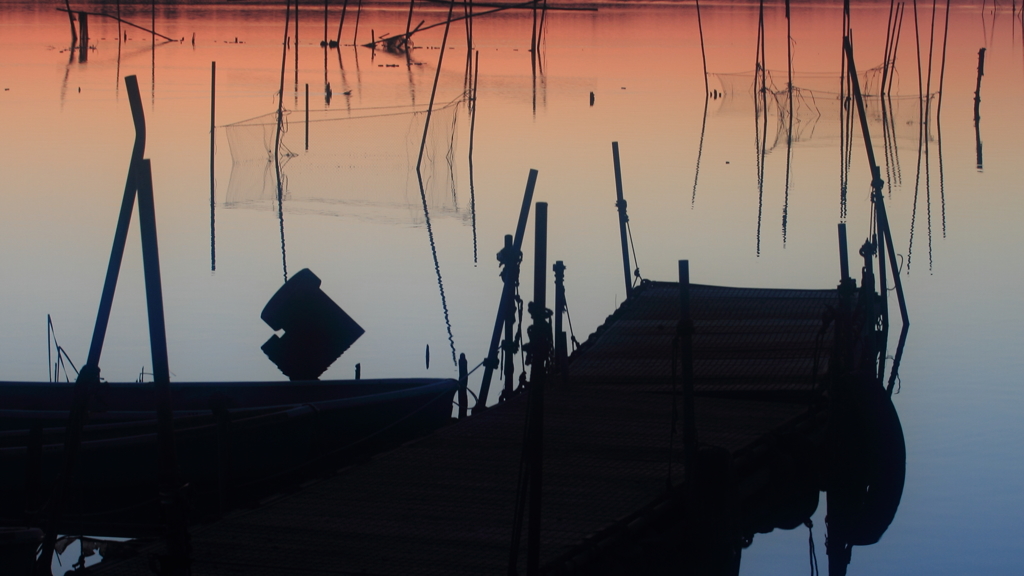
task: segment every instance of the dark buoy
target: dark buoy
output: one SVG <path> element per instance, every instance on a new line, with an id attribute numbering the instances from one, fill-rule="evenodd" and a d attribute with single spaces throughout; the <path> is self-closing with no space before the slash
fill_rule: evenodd
<path id="1" fill-rule="evenodd" d="M 273 335 L 262 347 L 263 352 L 292 380 L 315 380 L 363 334 L 364 330 L 320 289 L 321 280 L 308 269 L 303 269 L 286 282 L 274 295 L 262 311 L 261 317 L 273 330 L 285 330 L 283 336 Z"/>

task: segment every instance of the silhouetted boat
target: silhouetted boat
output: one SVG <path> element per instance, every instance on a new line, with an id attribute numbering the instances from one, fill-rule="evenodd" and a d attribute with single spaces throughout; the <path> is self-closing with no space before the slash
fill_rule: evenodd
<path id="1" fill-rule="evenodd" d="M 195 383 L 172 383 L 172 394 L 175 411 L 175 436 L 181 480 L 185 483 L 195 519 L 264 497 L 275 490 L 307 480 L 313 475 L 411 439 L 449 422 L 458 381 L 447 379 L 394 379 L 386 380 Z M 87 425 L 83 430 L 81 456 L 72 484 L 77 495 L 66 515 L 67 526 L 90 526 L 102 533 L 136 532 L 139 525 L 157 526 L 160 522 L 157 481 L 159 471 L 155 387 L 149 383 L 103 383 Z M 33 513 L 46 499 L 63 464 L 64 430 L 75 384 L 0 382 L 0 524 L 11 524 L 20 519 L 32 519 Z"/>

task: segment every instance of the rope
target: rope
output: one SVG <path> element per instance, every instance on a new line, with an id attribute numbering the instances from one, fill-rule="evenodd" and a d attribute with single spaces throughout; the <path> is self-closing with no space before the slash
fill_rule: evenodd
<path id="1" fill-rule="evenodd" d="M 810 572 L 811 576 L 819 576 L 820 572 L 819 571 L 815 548 L 813 538 L 813 523 L 809 518 L 803 523 L 808 527 L 809 533 L 809 554 Z"/>
<path id="2" fill-rule="evenodd" d="M 570 330 L 570 336 L 574 351 L 580 347 L 580 344 L 576 338 L 574 333 L 568 306 L 567 299 L 565 299 L 564 309 L 569 326 Z"/>
<path id="3" fill-rule="evenodd" d="M 635 266 L 634 273 L 634 278 L 635 278 L 633 286 L 636 286 L 638 282 L 643 280 L 641 275 L 634 244 L 631 232 L 631 228 L 628 219 L 626 221 L 626 226 L 627 234 L 629 239 L 630 247 L 633 253 L 633 261 Z"/>

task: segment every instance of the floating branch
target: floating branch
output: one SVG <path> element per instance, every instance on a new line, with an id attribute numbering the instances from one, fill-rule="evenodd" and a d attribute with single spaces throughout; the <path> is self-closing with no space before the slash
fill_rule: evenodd
<path id="1" fill-rule="evenodd" d="M 117 16 L 99 12 L 73 11 L 66 8 L 57 7 L 55 10 L 64 12 L 73 13 L 109 18 L 160 37 L 168 41 L 179 41 L 140 26 L 118 17 Z"/>

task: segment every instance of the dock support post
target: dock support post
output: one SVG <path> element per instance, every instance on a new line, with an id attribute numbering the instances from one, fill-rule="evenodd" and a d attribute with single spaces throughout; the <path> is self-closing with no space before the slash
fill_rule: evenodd
<path id="1" fill-rule="evenodd" d="M 565 308 L 565 300 L 564 277 L 566 267 L 562 261 L 556 261 L 553 267 L 555 282 L 554 326 L 555 344 L 555 367 L 564 382 L 567 378 L 567 347 L 566 334 L 563 329 L 563 315 Z"/>
<path id="2" fill-rule="evenodd" d="M 692 340 L 693 326 L 690 303 L 690 286 L 688 260 L 679 260 L 678 265 L 678 271 L 680 290 L 680 320 L 679 331 L 681 354 L 681 362 L 683 397 L 683 430 L 685 481 L 690 487 L 694 487 L 696 475 L 697 430 L 695 420 L 693 372 L 693 361 Z"/>
<path id="3" fill-rule="evenodd" d="M 627 224 L 628 220 L 627 209 L 627 205 L 624 199 L 621 175 L 619 155 L 618 142 L 612 142 L 613 159 L 617 199 L 616 206 L 618 210 L 621 247 L 622 255 L 625 286 L 625 294 L 627 299 L 632 295 L 632 277 L 630 269 L 627 234 Z"/>
<path id="4" fill-rule="evenodd" d="M 546 378 L 547 360 L 550 353 L 550 327 L 546 305 L 547 207 L 547 203 L 537 202 L 536 207 L 536 227 L 534 273 L 534 298 L 529 307 L 532 323 L 529 331 L 532 372 L 529 387 L 529 457 L 527 551 L 527 576 L 539 575 L 540 561 L 540 539 L 542 492 L 543 436 L 543 396 Z"/>
<path id="5" fill-rule="evenodd" d="M 458 362 L 459 379 L 458 400 L 458 418 L 461 420 L 467 418 L 468 400 L 467 388 L 468 380 L 468 363 L 465 354 L 461 352 Z"/>
<path id="6" fill-rule="evenodd" d="M 843 282 L 850 278 L 849 273 L 848 242 L 847 243 L 846 223 L 838 223 L 839 253 L 841 280 Z"/>
<path id="7" fill-rule="evenodd" d="M 167 555 L 160 559 L 162 574 L 169 576 L 187 576 L 190 572 L 190 548 L 187 519 L 185 515 L 186 507 L 178 476 L 174 439 L 174 427 L 170 388 L 170 380 L 156 225 L 152 175 L 150 160 L 143 159 L 138 181 L 139 226 L 141 238 L 152 361 L 157 400 L 158 434 L 160 466 L 159 499 L 168 525 L 167 540 Z"/>
<path id="8" fill-rule="evenodd" d="M 503 288 L 499 303 L 497 315 L 487 356 L 484 362 L 484 373 L 478 399 L 474 407 L 474 411 L 485 409 L 490 384 L 494 369 L 498 367 L 498 346 L 502 328 L 509 305 L 512 300 L 514 285 L 506 283 Z M 519 218 L 513 243 L 513 248 L 517 251 L 521 250 L 522 240 L 525 230 L 537 176 L 537 170 L 531 169 L 529 174 Z"/>

